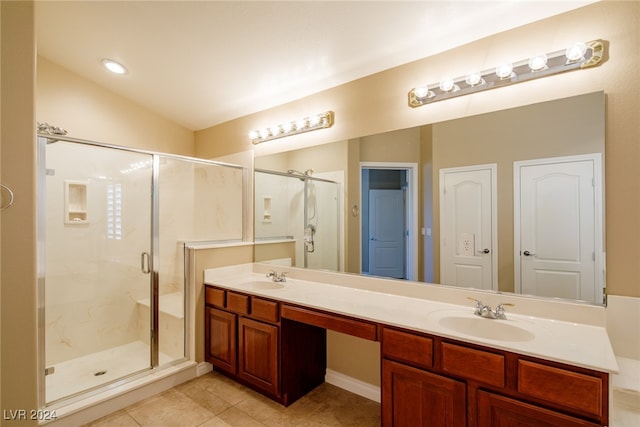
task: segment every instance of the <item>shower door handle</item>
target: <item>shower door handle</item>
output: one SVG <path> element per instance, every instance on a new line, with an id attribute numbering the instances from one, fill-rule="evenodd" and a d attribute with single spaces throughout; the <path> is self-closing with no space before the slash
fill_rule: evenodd
<path id="1" fill-rule="evenodd" d="M 148 274 L 151 272 L 150 265 L 150 254 L 144 251 L 141 255 L 141 269 L 144 274 Z"/>

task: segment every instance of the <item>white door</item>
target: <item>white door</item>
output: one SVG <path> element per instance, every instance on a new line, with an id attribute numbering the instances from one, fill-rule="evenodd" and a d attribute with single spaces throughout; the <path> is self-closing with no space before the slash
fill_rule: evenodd
<path id="1" fill-rule="evenodd" d="M 404 260 L 405 242 L 405 227 L 404 190 L 369 190 L 369 231 L 370 235 L 369 246 L 369 271 L 371 275 L 398 278 L 405 278 Z"/>
<path id="2" fill-rule="evenodd" d="M 496 253 L 497 255 L 496 190 L 495 182 L 496 164 L 461 168 L 440 169 L 440 255 L 441 263 L 440 282 L 443 284 L 492 290 L 497 290 Z"/>
<path id="3" fill-rule="evenodd" d="M 567 157 L 514 163 L 514 176 L 516 180 L 515 214 L 515 238 L 516 290 L 524 294 L 585 300 L 592 303 L 601 302 L 602 286 L 597 285 L 596 259 L 600 255 L 601 236 L 598 211 L 601 200 L 596 194 L 596 187 L 600 180 L 600 158 L 586 158 L 582 156 Z"/>

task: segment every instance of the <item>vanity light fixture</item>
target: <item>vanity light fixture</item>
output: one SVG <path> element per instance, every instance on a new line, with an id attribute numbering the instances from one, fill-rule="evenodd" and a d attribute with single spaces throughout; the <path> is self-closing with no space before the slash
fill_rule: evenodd
<path id="1" fill-rule="evenodd" d="M 248 135 L 253 144 L 258 144 L 266 141 L 320 129 L 329 128 L 333 126 L 334 122 L 334 111 L 327 111 L 327 112 L 313 115 L 285 123 L 272 126 L 257 130 L 250 131 Z"/>
<path id="2" fill-rule="evenodd" d="M 504 63 L 496 67 L 495 74 L 502 80 L 510 78 L 514 76 L 513 69 L 513 65 L 510 63 Z"/>
<path id="3" fill-rule="evenodd" d="M 448 78 L 432 84 L 411 89 L 408 95 L 409 106 L 413 108 L 439 101 L 490 89 L 496 88 L 569 71 L 597 66 L 605 60 L 605 42 L 601 40 L 595 40 L 585 43 L 577 43 L 564 50 L 557 51 L 543 55 L 539 55 L 513 63 L 503 63 L 492 69 L 481 72 L 473 72 L 461 77 L 453 79 Z"/>
<path id="4" fill-rule="evenodd" d="M 113 60 L 105 58 L 101 61 L 104 67 L 108 69 L 111 72 L 117 74 L 124 75 L 122 74 L 127 74 L 128 71 L 126 67 L 125 67 L 121 64 Z"/>

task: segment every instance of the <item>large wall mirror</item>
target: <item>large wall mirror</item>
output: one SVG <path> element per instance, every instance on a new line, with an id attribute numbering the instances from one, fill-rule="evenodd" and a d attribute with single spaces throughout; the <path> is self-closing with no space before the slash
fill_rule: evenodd
<path id="1" fill-rule="evenodd" d="M 288 258 L 295 266 L 416 280 L 422 282 L 583 301 L 594 304 L 603 304 L 605 238 L 604 221 L 604 146 L 605 94 L 598 92 L 407 129 L 257 157 L 255 161 L 255 231 L 257 260 Z"/>

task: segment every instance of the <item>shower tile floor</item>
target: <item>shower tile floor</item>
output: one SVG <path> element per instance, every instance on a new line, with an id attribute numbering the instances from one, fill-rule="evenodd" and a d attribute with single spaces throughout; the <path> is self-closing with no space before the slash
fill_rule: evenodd
<path id="1" fill-rule="evenodd" d="M 149 345 L 141 341 L 134 342 L 52 365 L 55 369 L 54 373 L 46 377 L 46 401 L 51 402 L 111 382 L 120 378 L 149 368 L 150 364 L 150 352 Z M 172 358 L 160 352 L 160 365 L 169 362 Z"/>

